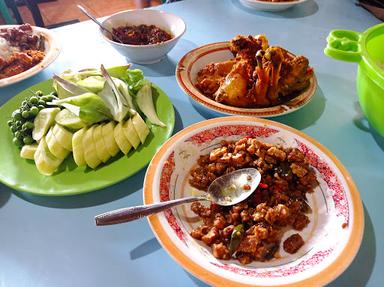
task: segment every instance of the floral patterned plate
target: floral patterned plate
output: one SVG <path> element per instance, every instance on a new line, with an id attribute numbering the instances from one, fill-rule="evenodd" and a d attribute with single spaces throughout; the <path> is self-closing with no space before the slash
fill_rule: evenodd
<path id="1" fill-rule="evenodd" d="M 144 186 L 144 203 L 148 204 L 191 195 L 195 192 L 188 182 L 189 172 L 201 154 L 206 154 L 219 145 L 222 140 L 236 140 L 246 136 L 256 137 L 262 141 L 281 145 L 285 147 L 296 147 L 304 153 L 315 170 L 319 185 L 307 198 L 313 211 L 310 215 L 310 224 L 300 233 L 306 244 L 295 254 L 289 254 L 279 251 L 281 258 L 271 260 L 267 262 L 255 262 L 243 266 L 236 260 L 225 261 L 216 259 L 211 253 L 210 248 L 192 238 L 188 233 L 199 224 L 199 219 L 191 212 L 189 204 L 149 217 L 149 222 L 159 241 L 172 257 L 188 271 L 209 284 L 219 286 L 303 286 L 324 285 L 333 280 L 347 268 L 358 251 L 362 238 L 364 226 L 364 217 L 362 205 L 358 191 L 351 177 L 345 168 L 330 151 L 303 133 L 287 126 L 272 121 L 250 117 L 225 117 L 208 120 L 189 126 L 175 135 L 162 146 L 152 160 L 146 174 Z"/>
<path id="2" fill-rule="evenodd" d="M 199 71 L 209 63 L 225 61 L 233 58 L 233 55 L 229 49 L 229 42 L 218 42 L 199 47 L 187 53 L 178 63 L 176 70 L 176 78 L 180 87 L 196 102 L 209 110 L 221 115 L 237 115 L 263 117 L 272 117 L 284 115 L 295 111 L 305 106 L 312 98 L 315 94 L 317 87 L 317 82 L 314 74 L 310 79 L 310 83 L 308 87 L 294 98 L 282 104 L 265 108 L 242 108 L 223 104 L 215 101 L 202 94 L 194 85 Z"/>

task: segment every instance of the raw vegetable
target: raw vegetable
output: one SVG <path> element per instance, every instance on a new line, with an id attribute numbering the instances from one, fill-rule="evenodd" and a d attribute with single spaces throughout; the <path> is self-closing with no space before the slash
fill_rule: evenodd
<path id="1" fill-rule="evenodd" d="M 60 109 L 58 108 L 45 108 L 40 111 L 34 120 L 34 127 L 32 133 L 32 138 L 36 141 L 40 141 L 42 137 L 46 134 L 49 129 L 55 122 L 55 118 L 58 113 L 59 113 Z"/>
<path id="2" fill-rule="evenodd" d="M 105 103 L 100 97 L 93 93 L 89 92 L 76 96 L 68 97 L 64 99 L 55 100 L 51 102 L 56 105 L 62 106 L 69 110 L 77 116 L 83 121 L 88 124 L 96 123 L 112 118 L 112 116 L 109 109 Z"/>
<path id="3" fill-rule="evenodd" d="M 231 235 L 231 237 L 229 245 L 229 250 L 230 254 L 233 254 L 237 249 L 240 243 L 244 236 L 245 231 L 244 230 L 244 225 L 242 224 L 238 224 L 234 229 Z"/>
<path id="4" fill-rule="evenodd" d="M 101 65 L 101 70 L 102 74 L 106 81 L 104 88 L 99 94 L 99 95 L 105 102 L 108 106 L 112 114 L 114 119 L 119 122 L 123 121 L 125 119 L 129 112 L 134 113 L 135 112 L 130 105 L 129 101 L 120 91 L 118 87 L 109 75 L 105 69 L 103 65 Z M 122 84 L 118 82 L 118 86 Z"/>
<path id="5" fill-rule="evenodd" d="M 77 116 L 73 113 L 66 109 L 63 109 L 57 114 L 55 118 L 55 122 L 59 124 L 72 130 L 78 130 L 86 126 L 86 123 L 84 122 Z"/>
<path id="6" fill-rule="evenodd" d="M 147 83 L 140 89 L 136 96 L 136 101 L 139 108 L 141 110 L 151 123 L 164 127 L 167 126 L 158 118 L 153 102 L 152 91 L 151 84 Z"/>
<path id="7" fill-rule="evenodd" d="M 34 159 L 34 155 L 37 149 L 37 144 L 33 144 L 31 145 L 24 145 L 21 150 L 20 153 L 20 157 L 24 158 L 25 159 Z"/>
<path id="8" fill-rule="evenodd" d="M 52 101 L 55 97 L 53 94 L 45 95 L 40 91 L 35 91 L 31 97 L 23 100 L 19 108 L 15 110 L 12 114 L 11 119 L 7 122 L 10 129 L 14 136 L 13 141 L 16 146 L 20 147 L 31 144 L 35 141 L 32 136 L 32 132 L 34 128 L 34 120 L 39 112 L 46 107 L 48 102 Z"/>

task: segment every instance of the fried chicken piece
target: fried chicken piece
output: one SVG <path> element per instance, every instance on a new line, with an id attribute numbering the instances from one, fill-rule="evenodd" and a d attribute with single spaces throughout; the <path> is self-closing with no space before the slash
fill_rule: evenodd
<path id="1" fill-rule="evenodd" d="M 201 92 L 207 96 L 211 97 L 218 89 L 223 82 L 225 78 L 229 73 L 236 62 L 235 59 L 233 59 L 223 62 L 215 63 L 211 63 L 198 72 L 197 77 L 197 81 L 195 85 Z"/>
<path id="2" fill-rule="evenodd" d="M 281 72 L 281 76 L 279 82 L 279 91 L 282 96 L 287 96 L 298 91 L 305 89 L 309 84 L 309 80 L 313 72 L 313 71 L 309 66 L 309 62 L 307 58 L 303 56 L 293 56 L 287 51 L 281 48 L 285 53 L 285 59 L 282 66 Z"/>
<path id="3" fill-rule="evenodd" d="M 44 52 L 33 50 L 29 50 L 22 53 L 15 53 L 5 62 L 7 63 L 2 63 L 2 68 L 0 71 L 0 79 L 12 76 L 20 73 L 27 70 L 32 67 L 36 65 L 43 60 L 44 56 Z"/>
<path id="4" fill-rule="evenodd" d="M 254 37 L 250 35 L 246 37 L 246 36 L 239 35 L 230 41 L 230 45 L 229 47 L 234 56 L 239 59 L 251 61 L 249 63 L 255 65 L 256 63 L 255 55 L 260 49 L 265 51 L 268 47 L 268 41 L 265 35 L 258 35 Z"/>
<path id="5" fill-rule="evenodd" d="M 248 62 L 243 60 L 236 63 L 228 75 L 226 76 L 224 81 L 214 95 L 216 101 L 222 103 L 233 106 L 242 107 L 246 107 L 253 104 L 253 99 L 247 96 L 248 85 L 250 80 L 250 75 L 252 72 L 248 63 Z"/>

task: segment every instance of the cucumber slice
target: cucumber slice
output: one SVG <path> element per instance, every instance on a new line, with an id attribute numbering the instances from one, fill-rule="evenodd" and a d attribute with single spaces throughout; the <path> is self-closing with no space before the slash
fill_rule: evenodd
<path id="1" fill-rule="evenodd" d="M 24 145 L 21 150 L 20 152 L 20 156 L 25 159 L 29 159 L 33 160 L 34 159 L 34 155 L 37 149 L 37 144 L 34 144 L 30 145 Z"/>
<path id="2" fill-rule="evenodd" d="M 86 131 L 82 140 L 82 144 L 84 153 L 84 157 L 86 164 L 90 167 L 94 169 L 99 165 L 101 164 L 101 160 L 99 159 L 97 155 L 96 148 L 93 138 L 93 133 L 95 126 L 93 126 Z"/>
<path id="3" fill-rule="evenodd" d="M 60 144 L 61 146 L 70 151 L 72 151 L 72 138 L 73 134 L 62 126 L 58 124 L 55 124 L 52 129 L 52 131 L 56 139 Z"/>
<path id="4" fill-rule="evenodd" d="M 120 122 L 115 126 L 114 131 L 114 137 L 117 144 L 121 151 L 125 154 L 127 154 L 132 147 L 132 146 L 125 136 L 124 133 L 122 125 L 122 123 Z"/>
<path id="5" fill-rule="evenodd" d="M 32 138 L 36 141 L 40 141 L 40 140 L 47 132 L 51 126 L 55 123 L 55 119 L 56 115 L 60 112 L 60 108 L 46 108 L 44 109 L 43 109 L 39 112 L 34 120 L 34 128 L 32 132 Z"/>
<path id="6" fill-rule="evenodd" d="M 97 155 L 100 160 L 104 163 L 108 161 L 111 156 L 110 155 L 105 145 L 102 134 L 102 125 L 98 125 L 94 128 L 93 133 L 93 138 L 95 145 Z"/>
<path id="7" fill-rule="evenodd" d="M 56 123 L 61 124 L 59 125 L 63 126 L 72 130 L 78 130 L 86 126 L 86 124 L 77 116 L 73 113 L 66 109 L 62 109 L 56 116 L 55 119 Z"/>
<path id="8" fill-rule="evenodd" d="M 148 127 L 142 118 L 137 112 L 132 118 L 132 120 L 133 126 L 142 144 L 143 144 L 150 131 Z"/>
<path id="9" fill-rule="evenodd" d="M 69 155 L 70 151 L 64 148 L 58 141 L 52 131 L 52 127 L 48 132 L 45 138 L 49 151 L 56 157 L 63 160 L 64 159 Z"/>
<path id="10" fill-rule="evenodd" d="M 134 127 L 131 119 L 129 119 L 123 124 L 122 128 L 125 136 L 130 143 L 136 150 L 140 143 L 140 139 Z"/>
<path id="11" fill-rule="evenodd" d="M 116 155 L 120 150 L 116 142 L 114 135 L 115 122 L 112 121 L 102 126 L 102 132 L 103 140 L 108 151 L 111 156 L 112 157 Z"/>
<path id="12" fill-rule="evenodd" d="M 84 134 L 86 130 L 86 128 L 83 128 L 74 133 L 74 134 L 72 138 L 72 142 L 73 156 L 75 162 L 77 166 L 82 166 L 86 165 L 86 162 L 84 158 L 83 141 Z"/>

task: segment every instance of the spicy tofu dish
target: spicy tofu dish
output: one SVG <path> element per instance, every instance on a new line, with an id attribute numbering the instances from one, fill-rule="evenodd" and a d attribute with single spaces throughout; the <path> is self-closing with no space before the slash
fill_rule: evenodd
<path id="1" fill-rule="evenodd" d="M 200 225 L 191 231 L 191 236 L 211 247 L 213 256 L 223 260 L 236 259 L 242 264 L 248 264 L 254 261 L 267 261 L 280 256 L 279 252 L 281 240 L 284 251 L 290 254 L 294 254 L 304 245 L 304 241 L 299 232 L 303 230 L 310 222 L 308 215 L 312 212 L 307 200 L 307 193 L 312 193 L 318 184 L 315 172 L 307 162 L 305 155 L 299 150 L 295 148 L 283 148 L 279 146 L 262 142 L 254 138 L 243 138 L 235 142 L 222 142 L 221 146 L 211 151 L 210 154 L 201 156 L 196 165 L 190 172 L 189 182 L 193 187 L 206 191 L 211 183 L 218 177 L 238 169 L 252 167 L 260 170 L 262 181 L 252 195 L 245 200 L 232 206 L 220 206 L 214 203 L 209 206 L 205 206 L 199 202 L 192 203 L 191 209 L 202 221 Z M 291 235 L 282 240 L 284 233 L 289 230 Z"/>
<path id="2" fill-rule="evenodd" d="M 313 71 L 307 58 L 303 56 L 296 56 L 281 47 L 275 46 L 269 46 L 268 40 L 264 35 L 250 36 L 244 36 L 238 35 L 230 41 L 229 48 L 235 58 L 222 62 L 210 63 L 198 72 L 197 79 L 195 83 L 196 88 L 207 97 L 220 103 L 232 106 L 246 108 L 263 108 L 278 105 L 288 101 L 296 96 L 308 87 Z"/>
<path id="3" fill-rule="evenodd" d="M 31 68 L 39 63 L 43 60 L 45 55 L 44 40 L 43 36 L 35 34 L 32 28 L 29 24 L 24 24 L 17 27 L 9 28 L 0 28 L 0 79 L 1 79 L 13 76 L 23 72 Z"/>

